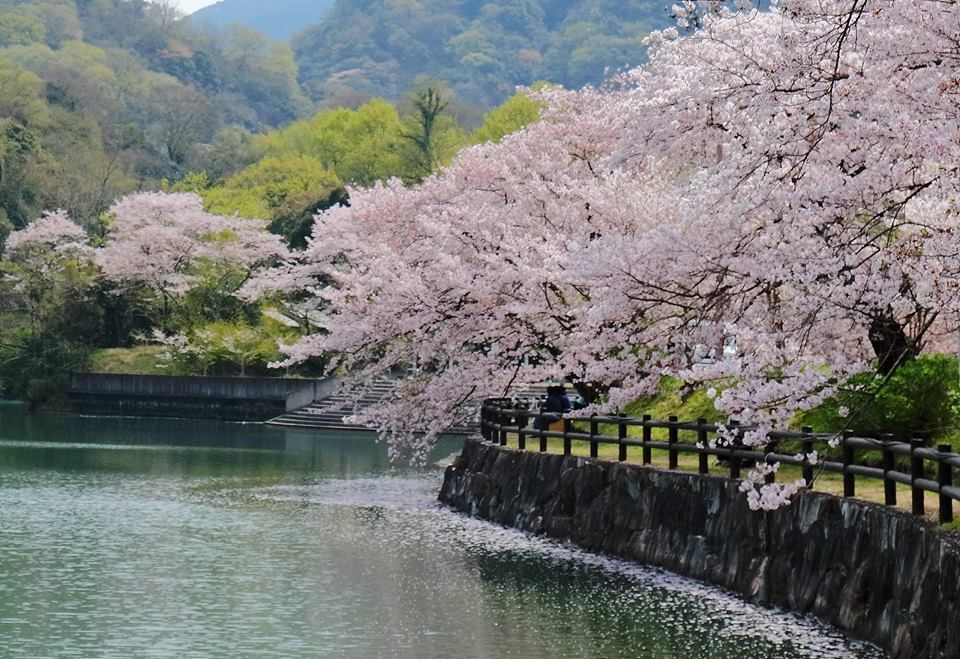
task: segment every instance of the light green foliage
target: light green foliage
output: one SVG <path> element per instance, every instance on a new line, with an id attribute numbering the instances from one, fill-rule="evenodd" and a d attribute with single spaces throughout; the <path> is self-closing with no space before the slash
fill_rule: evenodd
<path id="1" fill-rule="evenodd" d="M 41 125 L 48 119 L 49 113 L 48 107 L 40 96 L 42 82 L 39 77 L 18 65 L 9 58 L 0 53 L 0 119 L 10 119 L 24 125 Z"/>
<path id="2" fill-rule="evenodd" d="M 217 180 L 252 162 L 246 130 L 262 130 L 303 116 L 310 109 L 297 80 L 297 69 L 290 46 L 239 27 L 221 36 L 202 35 L 185 21 L 172 2 L 143 3 L 136 0 L 93 0 L 77 3 L 65 0 L 0 0 L 0 122 L 12 121 L 30 130 L 41 147 L 31 162 L 18 162 L 15 175 L 6 162 L 7 199 L 11 197 L 9 183 L 15 179 L 17 203 L 4 207 L 10 220 L 20 226 L 41 208 L 67 208 L 73 217 L 91 227 L 114 197 L 137 189 L 158 187 L 162 179 L 176 180 L 190 170 L 207 170 Z"/>
<path id="3" fill-rule="evenodd" d="M 96 350 L 89 356 L 88 371 L 98 373 L 131 374 L 158 375 L 168 374 L 170 370 L 169 362 L 163 358 L 165 350 L 163 346 L 155 345 L 143 345 L 130 348 L 113 348 Z"/>
<path id="4" fill-rule="evenodd" d="M 177 374 L 236 375 L 270 374 L 269 364 L 283 358 L 278 344 L 291 342 L 293 337 L 288 327 L 265 316 L 257 325 L 244 322 L 215 322 L 193 328 L 183 336 L 188 341 L 177 347 L 166 347 L 163 357 L 167 371 Z"/>
<path id="5" fill-rule="evenodd" d="M 471 143 L 499 142 L 505 136 L 518 130 L 526 125 L 538 121 L 541 109 L 541 105 L 523 93 L 517 93 L 499 106 L 490 110 L 484 117 L 482 126 L 473 132 L 470 139 Z"/>
<path id="6" fill-rule="evenodd" d="M 6 212 L 0 207 L 0 253 L 2 253 L 7 238 L 13 229 L 13 225 L 8 218 Z M 2 157 L 2 152 L 0 152 L 0 157 Z"/>
<path id="7" fill-rule="evenodd" d="M 716 410 L 713 400 L 708 397 L 705 390 L 688 387 L 678 380 L 671 378 L 666 378 L 661 382 L 660 390 L 656 395 L 634 401 L 623 411 L 629 416 L 642 416 L 648 413 L 653 419 L 663 420 L 673 415 L 685 421 L 691 421 L 701 418 L 705 418 L 709 421 L 723 421 L 726 417 Z"/>
<path id="8" fill-rule="evenodd" d="M 354 110 L 342 109 L 322 111 L 310 119 L 296 122 L 285 128 L 255 139 L 255 148 L 264 156 L 298 155 L 315 158 L 324 168 L 337 174 L 345 184 L 367 186 L 377 181 L 401 175 L 402 169 L 401 149 L 403 124 L 395 107 L 383 100 L 375 99 Z"/>
<path id="9" fill-rule="evenodd" d="M 930 441 L 956 436 L 960 427 L 960 373 L 956 359 L 945 355 L 930 355 L 907 362 L 898 367 L 888 379 L 869 372 L 856 377 L 845 390 L 818 408 L 802 416 L 800 421 L 817 429 L 835 431 L 847 429 L 870 436 L 880 433 L 892 433 L 902 440 L 918 438 Z M 837 413 L 844 406 L 850 413 L 844 417 Z"/>
<path id="10" fill-rule="evenodd" d="M 7 222 L 15 228 L 20 228 L 39 214 L 43 207 L 43 187 L 44 175 L 48 161 L 34 132 L 21 124 L 9 119 L 0 119 L 0 208 Z"/>
<path id="11" fill-rule="evenodd" d="M 218 132 L 209 148 L 202 152 L 197 159 L 197 165 L 200 170 L 206 173 L 211 180 L 219 180 L 225 178 L 256 161 L 253 149 L 253 137 L 249 131 L 239 127 L 228 127 Z"/>
<path id="12" fill-rule="evenodd" d="M 204 190 L 202 194 L 209 210 L 218 214 L 235 214 L 249 218 L 272 219 L 278 210 L 285 208 L 288 201 L 301 198 L 305 195 L 329 195 L 331 191 L 341 186 L 339 178 L 333 173 L 325 169 L 315 157 L 303 155 L 268 156 L 227 179 L 222 185 Z"/>
<path id="13" fill-rule="evenodd" d="M 45 39 L 45 30 L 42 20 L 21 8 L 17 8 L 4 12 L 3 20 L 0 24 L 0 47 L 4 46 L 17 45 L 41 42 Z"/>
<path id="14" fill-rule="evenodd" d="M 186 329 L 196 327 L 211 321 L 227 321 L 255 319 L 260 315 L 258 305 L 241 300 L 237 294 L 239 290 L 247 280 L 249 275 L 248 271 L 225 263 L 215 263 L 200 261 L 193 270 L 193 274 L 197 277 L 197 281 L 183 297 L 171 309 L 171 325 L 177 328 Z M 222 241 L 227 242 L 232 241 L 232 236 L 226 233 L 221 235 L 208 235 L 203 238 L 210 242 Z"/>

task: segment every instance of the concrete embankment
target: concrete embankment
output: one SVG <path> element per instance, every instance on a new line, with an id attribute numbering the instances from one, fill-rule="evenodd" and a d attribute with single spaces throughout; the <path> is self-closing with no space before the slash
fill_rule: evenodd
<path id="1" fill-rule="evenodd" d="M 97 374 L 74 374 L 68 394 L 70 411 L 83 414 L 137 416 L 156 416 L 215 419 L 237 421 L 265 421 L 302 407 L 331 394 L 337 388 L 334 380 L 318 380 L 275 378 L 197 377 Z"/>
<path id="2" fill-rule="evenodd" d="M 800 613 L 810 613 L 852 635 L 884 647 L 894 657 L 960 657 L 960 545 L 957 538 L 916 517 L 867 502 L 812 492 L 801 493 L 790 506 L 768 513 L 750 511 L 735 482 L 724 477 L 662 471 L 641 466 L 560 455 L 523 452 L 470 439 L 453 465 L 447 469 L 439 499 L 461 511 L 512 527 L 576 543 L 585 548 L 660 567 L 733 590 L 754 602 L 782 606 Z"/>

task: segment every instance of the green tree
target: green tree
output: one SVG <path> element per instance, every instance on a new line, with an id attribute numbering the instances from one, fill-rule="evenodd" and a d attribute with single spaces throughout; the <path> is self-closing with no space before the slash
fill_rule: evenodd
<path id="1" fill-rule="evenodd" d="M 307 245 L 307 239 L 311 235 L 315 217 L 317 213 L 337 205 L 348 205 L 348 194 L 344 188 L 336 188 L 327 195 L 318 197 L 314 191 L 301 194 L 288 199 L 286 203 L 276 211 L 270 225 L 270 231 L 283 236 L 290 248 L 297 249 L 304 249 Z"/>
<path id="2" fill-rule="evenodd" d="M 45 156 L 36 135 L 24 126 L 13 121 L 0 119 L 0 207 L 5 219 L 15 228 L 22 228 L 43 209 L 42 171 L 45 163 Z"/>
<path id="3" fill-rule="evenodd" d="M 12 10 L 8 9 L 2 12 L 3 19 L 0 23 L 0 47 L 19 45 L 41 42 L 45 39 L 45 27 L 40 18 L 21 8 Z"/>
<path id="4" fill-rule="evenodd" d="M 524 93 L 517 93 L 499 106 L 490 110 L 483 118 L 483 124 L 471 134 L 471 143 L 499 142 L 505 136 L 518 130 L 528 124 L 538 121 L 542 106 Z"/>
<path id="5" fill-rule="evenodd" d="M 60 251 L 49 245 L 33 243 L 19 248 L 0 261 L 0 389 L 5 396 L 40 401 L 54 395 L 65 386 L 71 373 L 83 369 L 91 349 L 100 335 L 102 315 L 96 301 L 95 281 L 97 268 L 81 253 Z"/>
<path id="6" fill-rule="evenodd" d="M 42 125 L 48 117 L 49 111 L 46 104 L 40 95 L 42 80 L 36 75 L 20 67 L 4 55 L 0 54 L 0 119 L 5 118 L 11 119 L 26 126 L 37 125 Z"/>
<path id="7" fill-rule="evenodd" d="M 450 105 L 449 95 L 437 83 L 431 83 L 411 93 L 409 99 L 411 110 L 404 123 L 404 129 L 401 135 L 405 142 L 403 157 L 405 166 L 404 179 L 411 183 L 419 182 L 439 167 L 449 162 L 465 141 L 463 134 L 454 121 L 446 112 Z"/>
<path id="8" fill-rule="evenodd" d="M 255 148 L 264 156 L 281 156 L 294 155 L 314 157 L 325 168 L 337 174 L 345 184 L 368 186 L 375 182 L 402 175 L 404 163 L 401 154 L 403 146 L 403 125 L 395 107 L 384 100 L 375 99 L 354 110 L 340 109 L 323 111 L 309 119 L 298 121 L 282 129 L 256 139 Z"/>
<path id="9" fill-rule="evenodd" d="M 270 156 L 246 168 L 218 185 L 201 192 L 208 210 L 218 214 L 237 214 L 242 217 L 273 220 L 278 212 L 286 209 L 289 200 L 302 199 L 304 195 L 320 199 L 328 196 L 342 185 L 336 174 L 325 169 L 318 160 L 310 156 L 287 155 L 283 156 Z"/>

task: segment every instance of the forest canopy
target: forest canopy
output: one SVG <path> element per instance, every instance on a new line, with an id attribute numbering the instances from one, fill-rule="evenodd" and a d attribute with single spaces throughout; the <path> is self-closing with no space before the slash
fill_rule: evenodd
<path id="1" fill-rule="evenodd" d="M 312 97 L 334 106 L 343 100 L 375 97 L 398 98 L 418 76 L 427 75 L 447 81 L 462 99 L 489 108 L 511 95 L 515 87 L 544 79 L 570 88 L 602 83 L 611 72 L 644 62 L 646 49 L 640 41 L 652 30 L 670 23 L 669 3 L 647 0 L 635 2 L 624 0 L 494 0 L 490 2 L 443 0 L 423 0 L 412 2 L 385 2 L 381 0 L 366 0 L 354 2 L 339 1 L 321 22 L 295 36 L 293 44 L 303 83 Z"/>

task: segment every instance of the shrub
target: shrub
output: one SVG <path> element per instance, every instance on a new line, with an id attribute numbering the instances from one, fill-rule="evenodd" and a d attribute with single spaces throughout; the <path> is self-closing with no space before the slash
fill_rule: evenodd
<path id="1" fill-rule="evenodd" d="M 819 407 L 803 415 L 800 422 L 820 430 L 850 429 L 856 433 L 869 436 L 890 433 L 901 439 L 919 438 L 929 441 L 951 435 L 956 430 L 960 405 L 960 375 L 957 359 L 944 355 L 922 356 L 902 365 L 888 378 L 871 373 L 865 373 L 855 377 L 845 390 Z M 841 407 L 846 407 L 850 414 L 844 419 L 838 413 Z"/>

